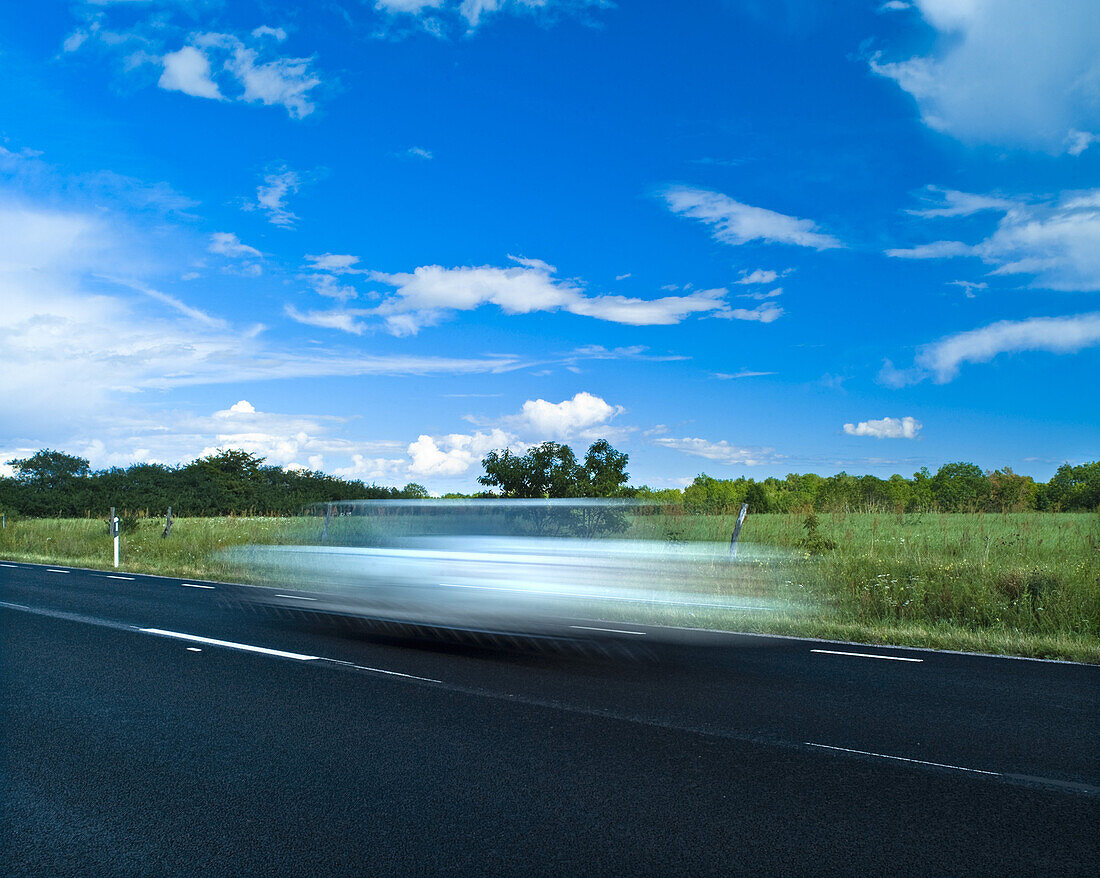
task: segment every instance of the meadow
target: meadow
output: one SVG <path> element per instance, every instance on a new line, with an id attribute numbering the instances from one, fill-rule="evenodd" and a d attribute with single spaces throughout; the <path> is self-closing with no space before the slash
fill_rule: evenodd
<path id="1" fill-rule="evenodd" d="M 1100 663 L 1100 516 L 1096 513 L 845 513 L 819 514 L 810 522 L 801 514 L 750 515 L 742 529 L 741 569 L 751 571 L 752 588 L 772 601 L 775 611 L 767 614 L 723 612 L 702 614 L 689 622 L 704 627 L 831 638 L 859 642 L 944 648 Z M 219 550 L 239 545 L 317 542 L 322 524 L 317 518 L 222 517 L 176 519 L 170 536 L 162 539 L 163 519 L 137 519 L 122 537 L 122 568 L 127 571 L 240 582 L 257 581 L 250 571 L 219 556 Z M 0 534 L 0 558 L 103 569 L 111 567 L 111 544 L 104 521 L 89 519 L 10 519 Z M 665 514 L 635 517 L 624 536 L 678 542 L 729 541 L 734 517 Z M 343 523 L 334 518 L 330 535 L 338 542 Z"/>

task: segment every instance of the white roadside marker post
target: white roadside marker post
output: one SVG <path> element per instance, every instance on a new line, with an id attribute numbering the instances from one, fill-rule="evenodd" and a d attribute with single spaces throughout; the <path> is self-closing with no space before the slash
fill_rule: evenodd
<path id="1" fill-rule="evenodd" d="M 116 515 L 115 507 L 111 507 L 110 514 L 110 531 L 113 538 L 114 566 L 117 570 L 119 566 L 119 520 Z"/>
<path id="2" fill-rule="evenodd" d="M 738 541 L 741 530 L 748 511 L 748 503 L 743 503 L 736 521 L 734 529 L 732 533 L 729 551 L 729 558 L 736 559 L 738 552 Z"/>

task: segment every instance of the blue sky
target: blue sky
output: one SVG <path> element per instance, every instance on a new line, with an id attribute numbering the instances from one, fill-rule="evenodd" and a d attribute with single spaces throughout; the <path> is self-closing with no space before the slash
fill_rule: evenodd
<path id="1" fill-rule="evenodd" d="M 674 487 L 703 472 L 720 477 L 846 472 L 888 475 L 961 459 L 1047 478 L 1059 464 L 1097 458 L 1100 303 L 1100 8 L 1091 0 L 917 0 L 913 2 L 706 0 L 685 4 L 590 0 L 391 0 L 321 4 L 104 1 L 0 8 L 0 337 L 6 388 L 0 399 L 0 460 L 48 446 L 84 455 L 97 467 L 152 460 L 174 464 L 223 447 L 243 447 L 278 463 L 394 485 L 416 480 L 437 491 L 472 488 L 486 451 L 556 439 L 582 450 L 601 437 L 630 453 L 632 482 Z"/>

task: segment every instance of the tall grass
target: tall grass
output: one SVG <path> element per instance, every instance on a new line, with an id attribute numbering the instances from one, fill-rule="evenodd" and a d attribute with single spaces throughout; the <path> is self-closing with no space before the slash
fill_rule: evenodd
<path id="1" fill-rule="evenodd" d="M 746 554 L 746 563 L 755 565 L 782 611 L 765 617 L 712 614 L 695 620 L 700 625 L 854 640 L 977 650 L 1100 662 L 1100 515 L 1095 513 L 923 514 L 834 513 L 817 516 L 817 554 L 806 550 L 805 516 L 793 514 L 752 515 L 745 521 L 741 542 L 788 550 L 780 556 Z M 162 521 L 139 520 L 134 530 L 122 538 L 122 566 L 129 571 L 248 582 L 251 573 L 221 558 L 218 551 L 235 545 L 316 542 L 322 526 L 317 518 L 178 518 L 168 539 L 161 539 Z M 40 519 L 11 522 L 0 533 L 0 557 L 105 569 L 111 562 L 111 544 L 104 522 L 93 519 Z M 734 516 L 651 515 L 634 518 L 625 537 L 681 541 L 729 541 Z M 333 518 L 329 533 L 336 543 L 350 523 Z M 814 607 L 809 617 L 799 608 Z"/>

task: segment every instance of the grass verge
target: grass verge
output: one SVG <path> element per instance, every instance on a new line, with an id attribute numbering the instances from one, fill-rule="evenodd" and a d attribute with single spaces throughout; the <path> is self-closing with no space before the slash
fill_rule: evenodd
<path id="1" fill-rule="evenodd" d="M 723 610 L 676 618 L 675 623 L 711 628 L 1100 663 L 1100 514 L 943 514 L 905 515 L 845 513 L 819 516 L 810 540 L 803 515 L 751 515 L 742 533 L 743 541 L 787 551 L 784 558 L 747 560 L 756 596 L 770 599 L 774 612 L 749 614 Z M 167 540 L 161 537 L 163 522 L 141 519 L 122 539 L 122 568 L 131 572 L 257 583 L 254 573 L 219 557 L 219 549 L 252 544 L 290 544 L 316 541 L 321 528 L 317 519 L 229 518 L 177 519 Z M 103 521 L 92 519 L 39 519 L 11 522 L 0 533 L 0 557 L 38 563 L 110 569 L 112 546 Z M 679 541 L 727 541 L 733 520 L 725 516 L 667 516 L 637 518 L 627 536 Z M 635 621 L 667 622 L 656 615 Z"/>

